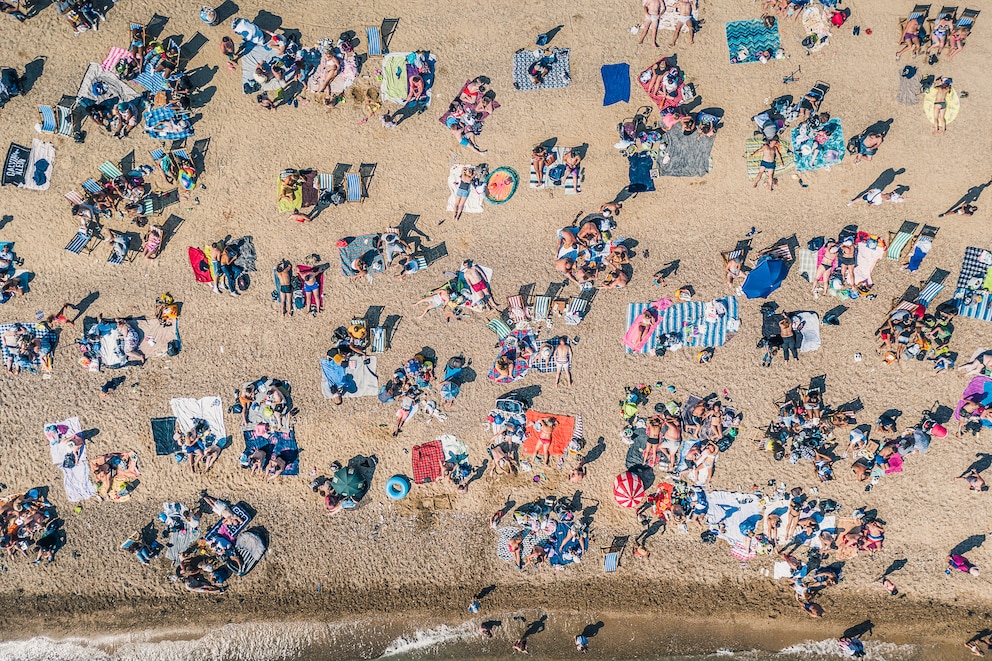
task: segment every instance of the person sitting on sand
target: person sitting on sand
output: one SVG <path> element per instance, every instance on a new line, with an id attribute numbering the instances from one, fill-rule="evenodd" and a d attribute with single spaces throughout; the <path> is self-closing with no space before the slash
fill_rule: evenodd
<path id="1" fill-rule="evenodd" d="M 771 192 L 773 190 L 777 181 L 775 177 L 776 162 L 780 160 L 784 164 L 784 158 L 781 153 L 779 140 L 776 138 L 770 138 L 765 140 L 761 146 L 750 154 L 751 157 L 761 152 L 761 158 L 758 171 L 752 188 L 757 188 L 764 175 L 767 174 L 768 180 L 766 184 Z"/>
<path id="2" fill-rule="evenodd" d="M 543 144 L 537 144 L 532 151 L 532 165 L 536 174 L 537 180 L 537 188 L 543 187 L 544 182 L 545 170 L 555 162 L 556 158 L 555 154 L 549 152 Z"/>
<path id="3" fill-rule="evenodd" d="M 741 252 L 736 256 L 728 258 L 725 264 L 725 280 L 729 289 L 734 290 L 736 280 L 744 278 L 743 267 L 743 253 Z"/>

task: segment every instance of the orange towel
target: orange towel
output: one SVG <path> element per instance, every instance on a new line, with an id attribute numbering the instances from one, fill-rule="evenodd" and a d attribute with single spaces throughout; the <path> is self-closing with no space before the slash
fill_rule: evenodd
<path id="1" fill-rule="evenodd" d="M 526 423 L 527 435 L 522 445 L 522 454 L 527 455 L 532 454 L 538 446 L 538 433 L 533 430 L 534 423 L 542 419 L 550 417 L 555 418 L 558 423 L 552 434 L 552 441 L 549 453 L 554 456 L 564 455 L 567 445 L 571 441 L 575 427 L 575 418 L 571 416 L 557 415 L 528 410 L 526 414 L 527 425 Z"/>

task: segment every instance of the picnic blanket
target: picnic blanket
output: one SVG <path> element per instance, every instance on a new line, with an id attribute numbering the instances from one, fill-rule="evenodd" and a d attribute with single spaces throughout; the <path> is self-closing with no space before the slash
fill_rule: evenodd
<path id="1" fill-rule="evenodd" d="M 446 207 L 447 211 L 454 211 L 456 199 L 456 192 L 461 181 L 461 173 L 463 168 L 473 166 L 458 164 L 451 167 L 447 181 L 450 192 Z M 485 190 L 483 186 L 479 185 L 472 185 L 469 191 L 469 196 L 465 204 L 463 211 L 465 213 L 482 213 L 483 209 L 483 202 L 485 198 Z"/>
<path id="2" fill-rule="evenodd" d="M 510 540 L 516 537 L 522 537 L 522 558 L 526 558 L 538 544 L 542 544 L 547 542 L 547 536 L 542 533 L 540 535 L 516 526 L 501 527 L 497 531 L 496 552 L 498 557 L 505 562 L 514 562 L 515 560 L 509 549 L 508 545 Z"/>
<path id="3" fill-rule="evenodd" d="M 976 403 L 984 407 L 992 406 L 992 378 L 981 376 L 977 376 L 971 379 L 963 392 L 955 409 L 954 416 L 957 420 L 962 421 L 961 409 L 968 402 Z M 983 421 L 983 426 L 992 426 L 988 421 Z"/>
<path id="4" fill-rule="evenodd" d="M 256 81 L 254 75 L 258 64 L 265 64 L 268 69 L 274 61 L 280 57 L 277 51 L 262 44 L 246 42 L 247 51 L 240 58 L 242 70 L 242 81 L 244 90 L 250 89 L 254 91 L 245 93 L 251 93 L 265 91 L 272 91 L 280 89 L 285 83 L 273 77 L 262 85 Z"/>
<path id="5" fill-rule="evenodd" d="M 728 542 L 732 547 L 749 544 L 750 538 L 743 532 L 749 528 L 754 529 L 761 520 L 763 512 L 763 505 L 755 494 L 715 490 L 707 493 L 708 510 L 706 516 L 707 523 L 711 526 L 718 526 L 723 523 L 723 528 L 718 537 Z"/>
<path id="6" fill-rule="evenodd" d="M 840 118 L 833 118 L 824 125 L 825 130 L 832 131 L 824 144 L 814 152 L 814 135 L 809 133 L 805 124 L 796 127 L 792 130 L 791 137 L 797 172 L 804 172 L 838 164 L 842 161 L 846 153 L 846 147 Z"/>
<path id="7" fill-rule="evenodd" d="M 342 397 L 346 398 L 354 397 L 377 396 L 379 387 L 377 373 L 377 356 L 352 356 L 345 365 L 340 365 L 329 359 L 321 359 L 321 392 L 327 400 L 332 398 L 331 385 L 335 385 L 343 390 Z"/>
<path id="8" fill-rule="evenodd" d="M 660 59 L 642 71 L 638 76 L 638 81 L 644 91 L 661 111 L 669 107 L 678 107 L 685 101 L 684 94 L 686 81 L 682 78 L 673 96 L 666 96 L 661 90 L 655 93 L 650 92 L 651 79 L 660 68 L 663 72 L 675 67 L 675 57 L 666 56 Z"/>
<path id="9" fill-rule="evenodd" d="M 96 487 L 90 479 L 90 465 L 87 457 L 85 443 L 81 449 L 78 458 L 72 468 L 64 468 L 65 455 L 75 454 L 76 445 L 68 440 L 82 433 L 81 425 L 78 417 L 73 417 L 68 419 L 45 426 L 46 430 L 45 434 L 49 444 L 52 463 L 57 466 L 62 467 L 64 478 L 64 485 L 68 502 L 76 502 L 83 501 L 96 495 Z M 48 432 L 51 427 L 55 428 Z"/>
<path id="10" fill-rule="evenodd" d="M 287 464 L 281 475 L 294 476 L 299 474 L 299 448 L 295 436 L 295 431 L 291 429 L 284 431 L 270 433 L 260 436 L 256 435 L 254 429 L 243 430 L 243 437 L 245 444 L 245 449 L 241 459 L 242 468 L 248 467 L 248 457 L 261 447 L 269 457 L 262 466 L 264 470 L 272 457 L 281 457 Z"/>
<path id="11" fill-rule="evenodd" d="M 157 455 L 161 456 L 174 454 L 180 452 L 181 449 L 174 437 L 177 419 L 174 417 L 164 417 L 160 418 L 154 418 L 150 420 L 153 441 Z"/>
<path id="12" fill-rule="evenodd" d="M 563 188 L 565 194 L 575 194 L 580 192 L 585 173 L 584 165 L 580 162 L 579 169 L 578 186 L 571 175 L 566 176 L 566 167 L 564 163 L 564 157 L 567 151 L 572 148 L 558 146 L 551 150 L 555 157 L 554 162 L 545 168 L 540 186 L 538 186 L 537 173 L 532 160 L 530 167 L 529 187 L 534 189 L 541 188 L 548 189 Z"/>
<path id="13" fill-rule="evenodd" d="M 536 344 L 534 332 L 526 329 L 520 329 L 511 332 L 499 342 L 497 356 L 492 367 L 487 375 L 490 380 L 496 383 L 505 384 L 513 383 L 526 375 L 530 367 L 529 359 L 524 357 L 519 350 L 520 343 L 527 345 L 536 352 Z M 502 376 L 496 369 L 496 362 L 504 356 L 513 363 L 508 376 Z"/>
<path id="14" fill-rule="evenodd" d="M 156 71 L 155 68 L 157 61 L 156 59 L 146 59 L 142 71 L 135 76 L 133 82 L 143 87 L 152 94 L 169 89 L 169 84 L 162 72 Z"/>
<path id="15" fill-rule="evenodd" d="M 343 275 L 347 277 L 358 275 L 358 271 L 351 267 L 356 259 L 360 259 L 367 267 L 369 274 L 385 271 L 385 265 L 383 257 L 378 247 L 379 234 L 371 234 L 343 239 L 338 241 L 339 254 Z"/>
<path id="16" fill-rule="evenodd" d="M 444 456 L 441 440 L 433 440 L 413 447 L 411 453 L 413 479 L 415 484 L 423 484 L 437 481 L 441 475 Z"/>
<path id="17" fill-rule="evenodd" d="M 542 413 L 531 409 L 526 412 L 526 436 L 521 447 L 521 453 L 526 454 L 533 454 L 538 447 L 539 434 L 535 427 L 535 423 L 546 418 L 553 418 L 558 422 L 552 433 L 552 440 L 550 450 L 550 456 L 563 456 L 569 443 L 572 439 L 576 428 L 576 417 L 557 414 Z"/>
<path id="18" fill-rule="evenodd" d="M 226 428 L 224 420 L 224 409 L 220 396 L 209 396 L 198 399 L 190 398 L 174 398 L 169 402 L 180 429 L 183 433 L 189 432 L 195 426 L 194 419 L 201 419 L 207 422 L 210 430 L 215 436 L 218 442 L 222 443 L 227 437 Z"/>
<path id="19" fill-rule="evenodd" d="M 423 63 L 428 67 L 428 73 L 420 73 L 414 62 L 419 54 L 412 52 L 390 52 L 384 56 L 382 66 L 383 78 L 381 86 L 381 97 L 385 100 L 402 105 L 406 105 L 406 100 L 409 93 L 409 79 L 415 75 L 420 75 L 424 82 L 425 96 L 414 103 L 424 109 L 428 108 L 431 102 L 433 92 L 434 72 L 436 68 L 436 56 L 428 54 Z"/>
<path id="20" fill-rule="evenodd" d="M 199 528 L 186 528 L 172 532 L 169 537 L 169 542 L 164 555 L 177 566 L 179 564 L 181 555 L 201 537 L 201 532 Z"/>
<path id="21" fill-rule="evenodd" d="M 804 323 L 799 333 L 800 337 L 800 352 L 806 353 L 814 351 L 821 347 L 820 326 L 820 320 L 817 312 L 798 312 L 794 316 L 799 318 Z"/>
<path id="22" fill-rule="evenodd" d="M 277 381 L 271 378 L 267 378 L 263 380 L 255 381 L 256 391 L 254 399 L 249 408 L 247 417 L 249 425 L 267 424 L 270 428 L 274 428 L 275 421 L 274 417 L 269 418 L 265 417 L 265 400 L 267 391 L 273 386 L 282 394 L 286 401 L 286 411 L 291 410 L 294 406 L 291 393 L 292 389 L 291 384 L 287 381 Z M 281 431 L 289 431 L 292 427 L 291 416 L 285 414 Z"/>
<path id="23" fill-rule="evenodd" d="M 755 19 L 730 22 L 726 23 L 726 39 L 728 47 L 730 62 L 736 64 L 752 62 L 758 62 L 763 55 L 767 59 L 773 59 L 781 47 L 777 20 L 771 29 L 766 28 L 762 20 Z"/>
<path id="24" fill-rule="evenodd" d="M 958 310 L 960 315 L 987 321 L 992 321 L 992 294 L 987 290 L 992 269 L 989 265 L 982 261 L 983 257 L 988 251 L 982 248 L 968 246 L 965 251 L 956 288 L 955 297 L 958 302 Z"/>
<path id="25" fill-rule="evenodd" d="M 620 102 L 629 102 L 630 98 L 630 66 L 626 63 L 619 63 L 617 64 L 609 64 L 601 66 L 601 75 L 604 87 L 604 93 L 603 106 L 608 106 Z"/>
<path id="26" fill-rule="evenodd" d="M 170 342 L 179 342 L 178 320 L 174 320 L 169 326 L 164 326 L 156 319 L 139 319 L 135 321 L 142 336 L 140 348 L 147 358 L 163 358 L 168 357 L 168 347 Z"/>
<path id="27" fill-rule="evenodd" d="M 514 89 L 521 91 L 564 88 L 570 84 L 570 56 L 569 49 L 553 48 L 552 53 L 555 60 L 551 65 L 550 70 L 544 77 L 542 84 L 537 85 L 533 83 L 528 72 L 530 66 L 538 60 L 544 57 L 544 53 L 541 49 L 533 50 L 521 50 L 514 54 L 513 73 Z"/>
<path id="28" fill-rule="evenodd" d="M 42 350 L 30 364 L 30 370 L 36 372 L 38 367 L 42 367 L 46 356 L 50 357 L 56 346 L 58 337 L 56 333 L 45 326 L 31 322 L 0 324 L 0 337 L 19 326 L 27 329 L 42 343 Z M 7 365 L 14 356 L 13 347 L 8 347 L 5 343 L 0 342 L 3 364 Z"/>
<path id="29" fill-rule="evenodd" d="M 670 176 L 677 177 L 703 177 L 712 169 L 711 151 L 716 138 L 704 136 L 695 132 L 687 137 L 680 128 L 674 128 L 664 133 L 661 139 L 664 149 L 651 152 L 654 156 L 654 168 L 657 176 L 662 177 Z"/>
<path id="30" fill-rule="evenodd" d="M 873 285 L 872 273 L 874 268 L 881 259 L 885 256 L 886 248 L 884 241 L 878 240 L 874 248 L 869 247 L 868 243 L 864 241 L 859 242 L 857 247 L 856 262 L 854 270 L 855 284 L 866 283 Z"/>
<path id="31" fill-rule="evenodd" d="M 75 101 L 85 107 L 103 103 L 132 102 L 141 95 L 122 80 L 112 71 L 105 71 L 100 63 L 90 63 L 79 86 Z M 93 89 L 95 83 L 99 83 L 97 89 Z M 102 93 L 97 93 L 102 85 Z"/>
<path id="32" fill-rule="evenodd" d="M 764 144 L 763 137 L 753 136 L 746 139 L 744 151 L 748 176 L 752 178 L 757 176 L 761 160 L 761 154 L 759 150 Z M 795 169 L 795 161 L 790 138 L 783 134 L 780 138 L 780 149 L 782 161 L 776 163 L 775 171 L 777 175 L 789 172 Z M 811 277 L 814 272 L 810 272 Z"/>

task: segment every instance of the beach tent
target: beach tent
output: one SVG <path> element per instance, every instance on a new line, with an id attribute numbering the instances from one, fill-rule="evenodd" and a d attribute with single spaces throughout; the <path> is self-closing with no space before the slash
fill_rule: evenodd
<path id="1" fill-rule="evenodd" d="M 749 272 L 742 286 L 742 290 L 747 299 L 765 298 L 779 288 L 787 273 L 786 263 L 781 260 L 766 256 L 759 259 L 757 264 L 753 270 Z"/>

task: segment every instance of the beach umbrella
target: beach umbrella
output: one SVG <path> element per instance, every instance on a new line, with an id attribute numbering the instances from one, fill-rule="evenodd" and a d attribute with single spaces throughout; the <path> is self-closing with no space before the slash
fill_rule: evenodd
<path id="1" fill-rule="evenodd" d="M 365 481 L 361 474 L 353 468 L 348 467 L 337 470 L 332 477 L 331 485 L 335 492 L 343 497 L 350 498 L 360 495 L 364 491 L 366 486 Z"/>
<path id="2" fill-rule="evenodd" d="M 778 289 L 787 274 L 786 264 L 781 259 L 762 258 L 758 262 L 754 269 L 749 272 L 742 286 L 742 290 L 747 299 L 765 298 Z"/>
<path id="3" fill-rule="evenodd" d="M 645 499 L 645 490 L 642 480 L 636 475 L 628 470 L 619 474 L 615 480 L 613 493 L 617 503 L 626 508 L 634 508 L 641 504 Z"/>

